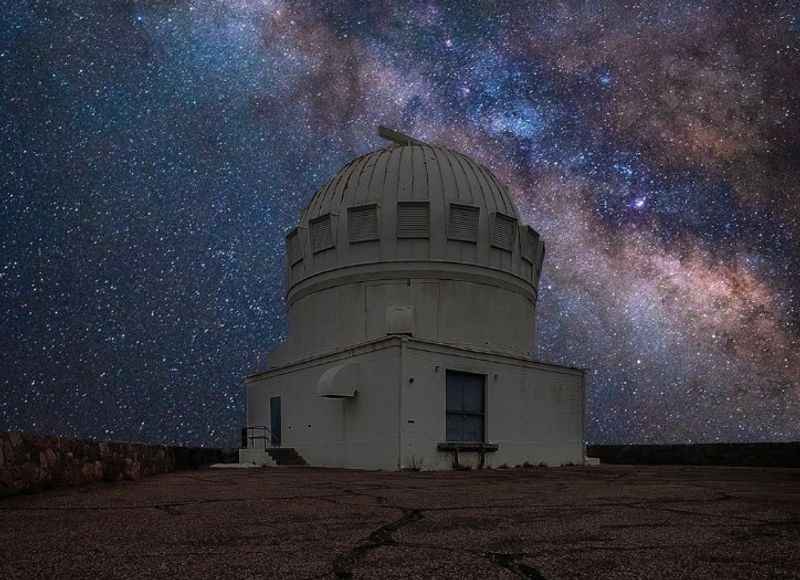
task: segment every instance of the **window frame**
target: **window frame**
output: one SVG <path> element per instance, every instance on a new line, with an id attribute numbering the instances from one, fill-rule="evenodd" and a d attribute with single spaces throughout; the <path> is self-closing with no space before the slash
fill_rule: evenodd
<path id="1" fill-rule="evenodd" d="M 444 387 L 445 402 L 444 409 L 445 413 L 444 434 L 444 441 L 449 444 L 477 443 L 481 443 L 485 444 L 488 440 L 487 435 L 487 420 L 488 394 L 487 390 L 488 380 L 488 373 L 469 371 L 451 368 L 445 368 L 444 377 L 445 389 Z M 447 398 L 448 374 L 451 373 L 465 375 L 472 375 L 481 378 L 481 405 L 482 411 L 480 412 L 459 410 L 461 411 L 449 411 Z M 448 420 L 450 416 L 467 417 L 481 417 L 481 431 L 482 439 L 476 441 L 461 439 L 450 439 L 448 436 Z"/>

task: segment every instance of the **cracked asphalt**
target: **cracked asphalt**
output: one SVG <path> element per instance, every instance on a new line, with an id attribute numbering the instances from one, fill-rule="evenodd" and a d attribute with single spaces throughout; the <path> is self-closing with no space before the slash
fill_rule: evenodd
<path id="1" fill-rule="evenodd" d="M 800 469 L 612 465 L 592 467 L 571 467 L 445 472 L 391 473 L 312 468 L 212 469 L 155 476 L 134 482 L 92 485 L 0 500 L 0 577 L 5 578 L 514 578 L 725 578 L 800 578 Z"/>

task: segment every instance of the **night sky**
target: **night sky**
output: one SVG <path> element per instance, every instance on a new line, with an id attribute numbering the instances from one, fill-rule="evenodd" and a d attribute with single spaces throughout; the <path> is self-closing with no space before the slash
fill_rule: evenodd
<path id="1" fill-rule="evenodd" d="M 234 444 L 245 414 L 244 376 L 285 336 L 284 235 L 319 187 L 352 157 L 386 145 L 375 133 L 378 123 L 471 154 L 510 185 L 524 220 L 541 232 L 548 246 L 539 298 L 537 359 L 589 369 L 587 436 L 590 442 L 780 441 L 800 439 L 800 3 L 713 2 L 489 4 L 283 2 L 268 0 L 0 0 L 0 428 L 72 436 L 197 444 Z"/>

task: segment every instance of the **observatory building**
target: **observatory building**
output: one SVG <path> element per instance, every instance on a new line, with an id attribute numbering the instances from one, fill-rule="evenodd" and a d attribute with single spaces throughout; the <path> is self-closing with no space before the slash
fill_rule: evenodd
<path id="1" fill-rule="evenodd" d="M 485 167 L 461 153 L 381 128 L 379 133 L 391 142 L 387 147 L 354 159 L 327 182 L 304 210 L 297 226 L 286 235 L 288 282 L 288 338 L 269 355 L 266 369 L 246 377 L 248 436 L 239 461 L 267 464 L 305 462 L 312 465 L 393 470 L 407 468 L 436 469 L 540 463 L 584 463 L 584 371 L 533 360 L 535 311 L 545 243 L 531 226 L 522 224 L 508 189 Z"/>

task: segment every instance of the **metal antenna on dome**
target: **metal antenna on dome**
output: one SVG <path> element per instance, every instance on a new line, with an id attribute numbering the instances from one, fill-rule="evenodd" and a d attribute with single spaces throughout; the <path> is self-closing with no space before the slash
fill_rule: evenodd
<path id="1" fill-rule="evenodd" d="M 407 135 L 384 126 L 378 126 L 378 135 L 385 139 L 400 145 L 425 144 L 424 142 Z"/>

